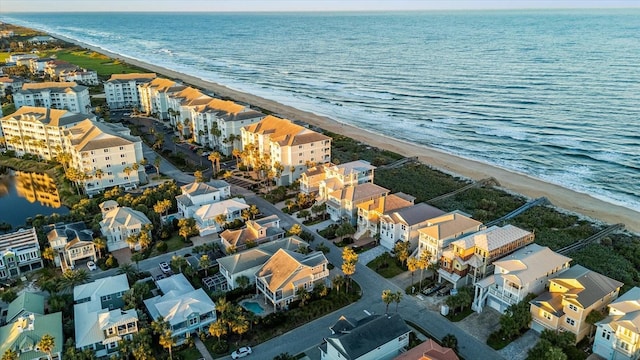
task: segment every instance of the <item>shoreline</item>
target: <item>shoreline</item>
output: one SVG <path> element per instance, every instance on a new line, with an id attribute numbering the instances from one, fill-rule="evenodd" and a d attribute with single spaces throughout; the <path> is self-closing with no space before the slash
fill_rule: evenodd
<path id="1" fill-rule="evenodd" d="M 489 177 L 497 178 L 501 188 L 531 198 L 546 196 L 555 207 L 587 218 L 595 222 L 604 222 L 612 224 L 624 223 L 628 231 L 640 233 L 640 212 L 607 202 L 591 196 L 520 173 L 447 153 L 440 150 L 379 134 L 334 120 L 328 117 L 302 110 L 251 94 L 232 89 L 226 86 L 136 59 L 128 57 L 57 34 L 51 36 L 67 42 L 153 72 L 165 77 L 179 80 L 187 84 L 213 92 L 215 96 L 224 97 L 267 110 L 290 120 L 298 120 L 331 132 L 343 135 L 375 147 L 395 152 L 407 157 L 417 157 L 419 161 L 433 168 L 455 176 L 477 180 Z"/>

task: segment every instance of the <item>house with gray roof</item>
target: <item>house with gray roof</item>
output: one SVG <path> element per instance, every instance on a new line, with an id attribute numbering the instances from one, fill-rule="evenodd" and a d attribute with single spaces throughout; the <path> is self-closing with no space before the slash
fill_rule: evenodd
<path id="1" fill-rule="evenodd" d="M 50 225 L 45 227 L 47 234 L 47 238 L 51 247 L 54 251 L 54 261 L 55 265 L 60 267 L 63 271 L 67 269 L 75 269 L 77 261 L 85 262 L 90 260 L 96 262 L 96 249 L 93 240 L 93 231 L 86 228 L 85 222 L 77 222 L 75 223 Z"/>
<path id="2" fill-rule="evenodd" d="M 415 249 L 418 245 L 419 234 L 418 230 L 428 224 L 430 220 L 446 213 L 439 209 L 425 203 L 420 203 L 411 206 L 405 207 L 385 213 L 379 218 L 380 228 L 380 245 L 390 250 L 392 250 L 397 242 L 408 242 L 411 244 L 410 248 Z"/>
<path id="3" fill-rule="evenodd" d="M 10 303 L 6 320 L 6 325 L 0 327 L 0 354 L 4 354 L 9 350 L 15 351 L 18 360 L 48 359 L 48 354 L 41 351 L 38 347 L 38 343 L 46 333 L 54 338 L 54 346 L 51 352 L 52 360 L 61 360 L 65 341 L 62 326 L 62 313 L 58 312 L 45 315 L 44 308 L 44 303 L 45 299 L 42 295 L 31 293 L 24 293 Z"/>
<path id="4" fill-rule="evenodd" d="M 548 290 L 537 297 L 530 302 L 530 311 L 532 316 L 531 329 L 540 332 L 546 329 L 557 331 L 568 331 L 576 335 L 576 342 L 580 342 L 589 332 L 592 326 L 586 320 L 587 316 L 593 311 L 603 312 L 610 303 L 617 299 L 622 283 L 579 265 L 575 265 L 555 278 L 548 280 Z"/>
<path id="5" fill-rule="evenodd" d="M 222 180 L 214 180 L 207 183 L 201 182 L 195 182 L 181 186 L 182 194 L 177 196 L 176 197 L 178 212 L 180 216 L 188 218 L 193 217 L 194 213 L 203 205 L 212 204 L 229 198 L 231 194 L 230 191 L 230 184 Z"/>
<path id="6" fill-rule="evenodd" d="M 13 94 L 14 102 L 17 110 L 23 106 L 30 106 L 69 110 L 73 112 L 89 114 L 91 111 L 91 105 L 88 88 L 73 82 L 45 82 L 43 83 L 24 83 L 21 89 Z"/>
<path id="7" fill-rule="evenodd" d="M 16 277 L 26 272 L 42 268 L 43 264 L 41 257 L 40 248 L 35 228 L 29 229 L 20 229 L 11 233 L 0 235 L 0 278 L 5 278 Z"/>
<path id="8" fill-rule="evenodd" d="M 262 244 L 256 247 L 217 259 L 219 266 L 220 272 L 226 279 L 229 289 L 235 289 L 237 286 L 237 279 L 242 276 L 247 277 L 251 283 L 255 283 L 255 273 L 280 249 L 285 249 L 294 251 L 302 247 L 306 247 L 310 244 L 295 236 L 285 238 L 276 240 Z"/>
<path id="9" fill-rule="evenodd" d="M 110 78 L 104 84 L 105 97 L 110 109 L 115 109 L 132 108 L 137 107 L 139 110 L 142 106 L 138 90 L 138 86 L 149 82 L 156 78 L 156 73 L 131 73 L 129 74 L 112 74 Z"/>
<path id="10" fill-rule="evenodd" d="M 168 324 L 177 345 L 183 344 L 190 335 L 195 332 L 202 333 L 207 332 L 210 324 L 216 321 L 216 316 L 215 305 L 211 299 L 203 289 L 195 289 L 184 276 L 183 274 L 177 274 L 170 277 L 163 279 L 157 281 L 157 285 L 163 294 L 143 301 L 152 319 L 156 320 L 162 317 Z"/>
<path id="11" fill-rule="evenodd" d="M 113 251 L 127 247 L 135 248 L 140 246 L 137 244 L 129 244 L 126 240 L 129 236 L 137 234 L 144 230 L 146 225 L 151 225 L 151 221 L 142 212 L 126 207 L 121 207 L 111 201 L 109 206 L 104 205 L 108 202 L 101 203 L 102 215 L 102 221 L 100 221 L 100 228 L 107 241 L 107 247 L 109 251 Z"/>
<path id="12" fill-rule="evenodd" d="M 124 303 L 123 296 L 129 289 L 129 284 L 125 274 L 99 279 L 93 282 L 76 286 L 73 291 L 74 298 L 75 344 L 76 348 L 83 350 L 89 349 L 95 352 L 97 357 L 109 357 L 117 354 L 120 341 L 132 339 L 134 334 L 138 332 L 138 317 L 136 309 L 122 310 Z"/>
<path id="13" fill-rule="evenodd" d="M 608 360 L 618 359 L 631 360 L 637 360 L 640 356 L 640 288 L 635 286 L 609 305 L 608 316 L 604 319 L 596 323 L 596 329 L 593 346 L 593 353 L 598 355 Z"/>
<path id="14" fill-rule="evenodd" d="M 399 314 L 371 315 L 357 321 L 343 317 L 339 319 L 337 324 L 332 327 L 332 335 L 325 338 L 325 342 L 319 347 L 322 360 L 389 360 L 393 359 L 406 349 L 409 343 L 409 335 L 411 331 Z"/>

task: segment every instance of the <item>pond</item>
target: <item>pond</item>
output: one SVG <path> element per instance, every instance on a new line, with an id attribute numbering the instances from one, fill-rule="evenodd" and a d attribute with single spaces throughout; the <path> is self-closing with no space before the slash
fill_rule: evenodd
<path id="1" fill-rule="evenodd" d="M 38 215 L 65 214 L 70 211 L 62 205 L 55 183 L 52 178 L 46 174 L 42 174 L 16 171 L 5 168 L 0 168 L 0 223 L 7 223 L 13 226 L 13 229 L 25 225 L 27 218 Z"/>

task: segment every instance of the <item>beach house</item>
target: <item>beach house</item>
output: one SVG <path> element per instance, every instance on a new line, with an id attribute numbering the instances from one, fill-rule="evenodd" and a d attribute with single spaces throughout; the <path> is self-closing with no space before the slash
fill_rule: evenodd
<path id="1" fill-rule="evenodd" d="M 21 89 L 13 94 L 14 102 L 16 109 L 26 106 L 42 107 L 49 108 L 66 110 L 79 113 L 89 114 L 91 111 L 91 105 L 88 88 L 73 82 L 46 82 L 42 83 L 24 83 Z"/>
<path id="2" fill-rule="evenodd" d="M 131 340 L 139 330 L 138 323 L 139 319 L 136 309 L 122 310 L 125 304 L 123 296 L 130 289 L 126 274 L 122 274 L 96 280 L 92 282 L 76 286 L 73 290 L 74 308 L 74 315 L 75 345 L 77 349 L 84 350 L 89 349 L 93 351 L 98 358 L 116 356 L 118 352 L 118 347 L 122 340 Z"/>
<path id="3" fill-rule="evenodd" d="M 331 158 L 331 138 L 302 126 L 295 124 L 288 120 L 269 115 L 265 117 L 257 123 L 246 126 L 241 129 L 242 145 L 247 154 L 245 162 L 253 167 L 258 168 L 260 164 L 266 164 L 275 176 L 276 182 L 280 185 L 288 185 L 297 180 L 301 173 L 309 167 L 319 163 L 329 162 Z"/>
<path id="4" fill-rule="evenodd" d="M 425 226 L 418 229 L 419 235 L 418 243 L 419 255 L 426 251 L 430 256 L 430 262 L 434 263 L 440 259 L 444 250 L 449 247 L 450 243 L 459 238 L 465 235 L 479 231 L 484 228 L 482 222 L 472 219 L 470 216 L 459 211 L 454 211 L 429 220 Z"/>
<path id="5" fill-rule="evenodd" d="M 194 213 L 192 217 L 195 219 L 200 236 L 204 236 L 220 232 L 222 231 L 225 224 L 242 218 L 242 211 L 250 208 L 250 207 L 243 198 L 233 198 L 217 202 L 200 206 Z"/>
<path id="6" fill-rule="evenodd" d="M 602 311 L 613 301 L 617 299 L 622 283 L 579 265 L 575 265 L 555 278 L 549 280 L 548 289 L 530 302 L 530 311 L 532 316 L 531 329 L 541 333 L 544 329 L 556 331 L 568 331 L 576 335 L 576 342 L 581 341 L 589 332 L 592 326 L 585 320 L 591 311 Z"/>
<path id="7" fill-rule="evenodd" d="M 317 193 L 319 201 L 326 200 L 329 193 L 349 185 L 354 185 L 366 183 L 373 183 L 375 166 L 364 160 L 358 160 L 337 165 L 330 163 L 326 163 L 313 166 L 309 168 L 300 175 L 300 191 L 307 194 Z"/>
<path id="8" fill-rule="evenodd" d="M 176 197 L 178 212 L 180 216 L 189 218 L 203 205 L 215 203 L 230 197 L 230 186 L 226 181 L 220 180 L 213 180 L 207 183 L 201 182 L 195 182 L 181 186 L 182 194 L 177 196 Z"/>
<path id="9" fill-rule="evenodd" d="M 593 345 L 593 353 L 598 355 L 607 360 L 621 359 L 628 360 L 636 360 L 640 358 L 640 288 L 634 287 L 622 295 L 608 306 L 608 316 L 604 319 L 596 323 L 596 330 Z"/>
<path id="10" fill-rule="evenodd" d="M 495 273 L 475 283 L 475 291 L 472 307 L 476 312 L 481 312 L 486 304 L 503 314 L 508 307 L 521 301 L 529 294 L 539 294 L 544 290 L 549 280 L 560 275 L 569 268 L 571 259 L 567 257 L 554 252 L 547 247 L 543 247 L 534 243 L 522 248 L 507 256 L 493 262 Z"/>
<path id="11" fill-rule="evenodd" d="M 308 243 L 295 236 L 279 239 L 261 244 L 254 248 L 249 249 L 217 259 L 219 266 L 220 272 L 226 280 L 229 289 L 234 289 L 238 286 L 237 279 L 242 276 L 248 279 L 250 284 L 255 283 L 255 274 L 278 250 L 283 249 L 294 251 L 299 249 L 308 247 Z"/>
<path id="12" fill-rule="evenodd" d="M 103 83 L 107 103 L 110 109 L 138 108 L 140 110 L 142 106 L 138 90 L 138 86 L 149 82 L 156 78 L 156 73 L 131 73 L 129 74 L 112 74 L 110 78 Z"/>
<path id="13" fill-rule="evenodd" d="M 58 76 L 59 81 L 68 82 L 75 82 L 83 85 L 94 86 L 99 84 L 98 76 L 96 71 L 84 69 L 76 69 L 70 71 L 64 70 L 59 73 Z"/>
<path id="14" fill-rule="evenodd" d="M 9 349 L 17 355 L 16 359 L 41 359 L 62 360 L 62 355 L 64 344 L 64 337 L 62 325 L 62 312 L 45 314 L 45 297 L 39 294 L 28 292 L 24 292 L 8 304 L 6 311 L 6 316 L 3 320 L 0 329 L 0 354 L 6 355 Z M 53 337 L 54 346 L 51 350 L 51 357 L 39 348 L 38 344 L 45 334 Z"/>
<path id="15" fill-rule="evenodd" d="M 27 229 L 20 229 L 14 232 L 0 235 L 0 279 L 20 276 L 24 273 L 42 268 L 43 264 L 41 257 L 41 253 L 35 228 Z"/>
<path id="16" fill-rule="evenodd" d="M 221 243 L 224 249 L 234 248 L 237 252 L 263 243 L 279 239 L 284 238 L 286 231 L 280 228 L 280 220 L 276 214 L 259 219 L 246 221 L 244 228 L 233 230 L 227 229 L 220 233 L 220 237 Z"/>
<path id="17" fill-rule="evenodd" d="M 372 315 L 358 320 L 341 316 L 337 322 L 330 329 L 332 334 L 324 339 L 325 340 L 319 347 L 321 360 L 341 360 L 345 359 L 358 360 L 391 360 L 403 352 L 409 344 L 409 337 L 410 329 L 402 318 L 397 314 Z"/>
<path id="18" fill-rule="evenodd" d="M 209 326 L 217 320 L 215 304 L 203 289 L 195 289 L 185 277 L 181 273 L 156 281 L 158 288 L 162 294 L 151 298 L 144 300 L 145 307 L 153 320 L 157 320 L 161 318 L 168 323 L 171 334 L 177 345 L 182 345 L 193 333 L 208 333 Z"/>
<path id="19" fill-rule="evenodd" d="M 99 223 L 102 235 L 106 237 L 108 250 L 112 251 L 128 247 L 140 249 L 140 245 L 136 244 L 130 244 L 126 241 L 129 236 L 139 234 L 145 227 L 145 225 L 151 225 L 151 221 L 142 212 L 126 207 L 120 207 L 116 201 L 109 200 L 100 204 L 102 219 Z"/>
<path id="20" fill-rule="evenodd" d="M 27 154 L 35 155 L 47 160 L 51 160 L 61 153 L 70 151 L 65 146 L 65 131 L 85 120 L 93 120 L 95 116 L 63 110 L 52 109 L 44 107 L 23 106 L 15 112 L 0 119 L 0 125 L 6 141 L 7 149 L 15 152 L 18 157 Z"/>
<path id="21" fill-rule="evenodd" d="M 439 282 L 446 281 L 451 283 L 455 287 L 463 285 L 472 284 L 481 279 L 494 270 L 491 266 L 494 261 L 511 253 L 533 242 L 535 234 L 511 225 L 507 225 L 503 227 L 494 226 L 466 236 L 452 242 L 447 250 L 443 251 L 440 261 L 440 267 L 438 271 Z"/>
<path id="22" fill-rule="evenodd" d="M 304 291 L 308 292 L 312 291 L 315 285 L 319 283 L 325 283 L 325 279 L 329 277 L 328 260 L 322 252 L 317 251 L 306 254 L 284 249 L 278 249 L 255 274 L 256 290 L 263 295 L 264 301 L 273 304 L 274 310 L 285 309 L 292 302 L 298 299 L 301 292 Z"/>
<path id="23" fill-rule="evenodd" d="M 446 212 L 425 203 L 420 203 L 414 205 L 400 208 L 383 214 L 379 217 L 380 229 L 380 244 L 387 249 L 392 250 L 397 242 L 410 242 L 410 249 L 417 249 L 419 234 L 418 230 L 428 224 L 429 220 L 435 218 L 444 214 Z"/>
<path id="24" fill-rule="evenodd" d="M 25 81 L 25 80 L 19 77 L 15 76 L 2 76 L 0 79 L 0 95 L 5 96 L 21 89 Z"/>
<path id="25" fill-rule="evenodd" d="M 442 346 L 432 339 L 427 339 L 427 340 L 413 348 L 410 349 L 394 358 L 394 360 L 459 360 L 459 358 L 453 349 Z"/>
<path id="26" fill-rule="evenodd" d="M 74 269 L 78 261 L 85 263 L 90 260 L 95 262 L 97 260 L 95 244 L 93 242 L 93 231 L 86 228 L 85 222 L 76 222 L 74 223 L 49 225 L 44 227 L 46 232 L 49 244 L 54 251 L 54 263 L 64 271 L 68 269 Z"/>
<path id="27" fill-rule="evenodd" d="M 326 204 L 326 210 L 330 217 L 334 221 L 347 221 L 356 226 L 358 210 L 357 206 L 360 204 L 382 198 L 388 195 L 389 190 L 372 183 L 364 183 L 347 186 L 334 191 L 328 194 Z"/>

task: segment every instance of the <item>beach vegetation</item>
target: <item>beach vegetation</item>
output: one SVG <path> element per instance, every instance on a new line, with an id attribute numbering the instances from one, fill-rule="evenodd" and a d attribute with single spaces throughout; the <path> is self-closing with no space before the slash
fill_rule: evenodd
<path id="1" fill-rule="evenodd" d="M 468 182 L 443 173 L 429 167 L 427 165 L 411 163 L 400 167 L 387 169 L 385 168 L 376 169 L 374 183 L 391 190 L 391 193 L 402 192 L 409 194 L 416 197 L 415 203 L 427 201 L 435 197 L 446 194 L 459 189 L 468 184 Z"/>
<path id="2" fill-rule="evenodd" d="M 374 147 L 343 135 L 337 134 L 331 132 L 325 131 L 324 134 L 332 138 L 332 159 L 334 163 L 344 163 L 357 160 L 366 160 L 376 166 L 384 165 L 403 158 L 402 155 L 386 150 Z"/>
<path id="3" fill-rule="evenodd" d="M 125 73 L 145 72 L 146 70 L 121 62 L 116 59 L 112 59 L 106 56 L 93 51 L 83 49 L 79 47 L 73 47 L 49 52 L 45 55 L 50 56 L 55 55 L 57 59 L 69 62 L 80 67 L 96 71 L 101 79 L 108 79 L 112 74 Z"/>

